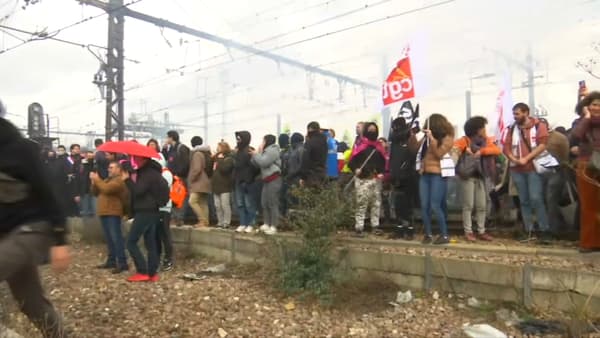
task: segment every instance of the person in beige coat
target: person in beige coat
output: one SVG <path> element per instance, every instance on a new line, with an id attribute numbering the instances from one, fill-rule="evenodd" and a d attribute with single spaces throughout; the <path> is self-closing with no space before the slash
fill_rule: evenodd
<path id="1" fill-rule="evenodd" d="M 207 163 L 206 158 L 211 156 L 210 151 L 210 147 L 207 145 L 202 145 L 202 139 L 196 135 L 191 141 L 193 149 L 192 148 L 191 154 L 190 169 L 188 177 L 188 189 L 190 194 L 190 198 L 189 202 L 190 206 L 194 211 L 198 219 L 197 228 L 208 228 L 209 222 L 208 197 L 212 190 L 211 187 L 211 182 L 206 170 Z"/>

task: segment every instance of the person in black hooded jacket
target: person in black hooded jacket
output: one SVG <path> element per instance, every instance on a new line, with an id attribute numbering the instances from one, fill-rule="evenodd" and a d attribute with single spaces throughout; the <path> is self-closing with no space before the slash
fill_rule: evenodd
<path id="1" fill-rule="evenodd" d="M 236 232 L 245 232 L 250 233 L 254 231 L 253 227 L 255 223 L 258 205 L 259 184 L 255 178 L 260 174 L 260 170 L 251 162 L 252 157 L 251 152 L 252 148 L 250 147 L 251 135 L 248 131 L 240 131 L 235 133 L 237 145 L 234 157 L 234 169 L 235 195 L 236 203 L 238 210 L 240 222 L 240 226 L 236 230 Z"/>
<path id="2" fill-rule="evenodd" d="M 130 175 L 124 172 L 122 177 L 127 181 L 132 181 L 133 183 L 130 193 L 133 200 L 133 204 L 134 220 L 128 236 L 126 245 L 136 267 L 137 273 L 127 279 L 131 282 L 158 281 L 158 275 L 157 273 L 159 261 L 156 238 L 157 227 L 160 223 L 160 217 L 159 208 L 163 206 L 159 203 L 160 190 L 160 186 L 166 184 L 165 180 L 162 176 L 162 169 L 159 163 L 150 159 L 137 157 L 133 156 L 132 163 L 136 172 Z M 148 254 L 148 260 L 145 259 L 137 244 L 142 235 Z"/>
<path id="3" fill-rule="evenodd" d="M 4 118 L 5 110 L 0 100 L 0 175 L 0 281 L 7 281 L 11 291 L 22 311 L 38 328 L 44 337 L 66 337 L 61 318 L 52 305 L 44 296 L 37 267 L 47 258 L 49 250 L 51 264 L 56 270 L 61 271 L 67 268 L 69 263 L 69 255 L 66 240 L 66 217 L 53 192 L 43 166 L 38 145 L 32 141 L 25 139 L 14 125 Z"/>
<path id="4" fill-rule="evenodd" d="M 413 219 L 412 215 L 415 204 L 414 196 L 417 191 L 417 176 L 415 168 L 416 162 L 416 156 L 418 149 L 418 142 L 412 128 L 403 117 L 398 117 L 392 122 L 390 136 L 390 161 L 389 166 L 392 184 L 394 189 L 393 196 L 396 221 L 399 225 L 407 225 L 412 226 Z"/>
<path id="5" fill-rule="evenodd" d="M 308 124 L 306 142 L 305 142 L 300 174 L 301 179 L 300 184 L 312 188 L 318 188 L 325 182 L 327 177 L 326 170 L 326 166 L 328 151 L 327 138 L 321 131 L 319 123 L 313 121 Z"/>

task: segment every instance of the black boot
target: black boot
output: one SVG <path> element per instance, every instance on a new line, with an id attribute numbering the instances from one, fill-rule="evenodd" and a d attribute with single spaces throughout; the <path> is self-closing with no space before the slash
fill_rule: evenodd
<path id="1" fill-rule="evenodd" d="M 414 227 L 410 226 L 407 226 L 405 232 L 405 239 L 409 241 L 415 240 L 414 239 Z"/>
<path id="2" fill-rule="evenodd" d="M 405 237 L 406 231 L 406 227 L 403 225 L 395 225 L 393 231 L 394 229 L 394 237 L 397 239 L 402 239 Z"/>

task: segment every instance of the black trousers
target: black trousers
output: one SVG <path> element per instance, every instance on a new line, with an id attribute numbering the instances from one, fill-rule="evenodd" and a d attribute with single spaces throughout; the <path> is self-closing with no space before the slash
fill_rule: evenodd
<path id="1" fill-rule="evenodd" d="M 159 224 L 157 228 L 157 248 L 158 258 L 160 259 L 164 246 L 164 261 L 172 261 L 173 255 L 173 249 L 172 236 L 170 226 L 170 222 L 171 216 L 169 212 L 161 211 L 160 214 L 160 220 Z"/>
<path id="2" fill-rule="evenodd" d="M 411 226 L 413 222 L 413 209 L 415 208 L 414 197 L 416 190 L 411 182 L 403 182 L 394 184 L 393 193 L 393 200 L 395 211 L 395 215 L 397 223 L 402 223 L 402 221 L 407 221 Z"/>
<path id="3" fill-rule="evenodd" d="M 42 333 L 44 338 L 57 338 L 67 337 L 62 324 L 62 319 L 48 299 L 44 295 L 37 266 L 45 261 L 51 244 L 51 227 L 45 223 L 35 223 L 21 226 L 14 231 L 0 238 L 0 281 L 7 281 L 12 294 L 21 310 Z"/>

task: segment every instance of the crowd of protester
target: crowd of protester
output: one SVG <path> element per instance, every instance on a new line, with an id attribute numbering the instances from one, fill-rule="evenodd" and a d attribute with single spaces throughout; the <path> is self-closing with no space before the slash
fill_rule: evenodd
<path id="1" fill-rule="evenodd" d="M 575 111 L 578 116 L 569 129 L 560 126 L 552 128 L 545 119 L 531 115 L 528 105 L 519 102 L 513 109 L 514 123 L 507 127 L 500 140 L 486 134 L 487 120 L 480 116 L 469 118 L 464 125 L 464 136 L 457 138 L 451 122 L 444 115 L 432 114 L 420 125 L 400 117 L 392 121 L 389 139 L 381 136 L 377 124 L 370 122 L 356 123 L 356 138 L 352 144 L 335 141 L 335 131 L 322 129 L 318 122 L 309 123 L 305 134 L 264 135 L 256 149 L 252 145 L 252 134 L 246 130 L 235 133 L 236 146 L 221 141 L 213 153 L 200 136 L 193 137 L 189 147 L 182 143 L 177 131 L 169 131 L 163 144 L 151 139 L 146 145 L 135 144 L 152 156 L 129 156 L 119 153 L 83 149 L 78 145 L 40 150 L 34 141 L 26 139 L 6 118 L 5 106 L 0 102 L 0 183 L 0 280 L 6 280 L 25 314 L 49 337 L 61 337 L 65 334 L 61 319 L 50 302 L 44 297 L 37 266 L 49 261 L 57 271 L 66 270 L 70 259 L 67 245 L 66 216 L 99 217 L 107 244 L 107 259 L 97 268 L 108 269 L 117 274 L 129 271 L 128 252 L 137 272 L 127 279 L 132 282 L 156 282 L 159 278 L 158 272 L 173 269 L 173 246 L 170 227 L 189 223 L 187 210 L 193 210 L 195 227 L 204 228 L 213 225 L 226 229 L 233 226 L 232 214 L 237 214 L 236 232 L 276 234 L 282 222 L 298 204 L 292 192 L 299 186 L 316 191 L 328 186 L 354 199 L 354 233 L 361 237 L 368 224 L 375 234 L 383 234 L 382 224 L 391 224 L 395 235 L 411 240 L 415 234 L 415 211 L 419 209 L 423 228 L 423 244 L 449 244 L 448 209 L 451 183 L 458 186 L 465 240 L 493 241 L 488 229 L 495 218 L 517 209 L 521 241 L 531 241 L 537 237 L 543 245 L 551 239 L 562 239 L 567 231 L 578 231 L 580 252 L 600 252 L 600 92 L 588 93 L 581 87 Z M 132 223 L 126 239 L 121 229 L 125 219 Z M 432 215 L 436 218 L 439 234 L 434 241 Z M 138 244 L 143 236 L 146 252 L 145 256 Z M 103 142 L 96 139 L 95 148 L 103 148 Z M 256 229 L 257 219 L 264 223 Z"/>
<path id="2" fill-rule="evenodd" d="M 448 185 L 453 176 L 459 191 L 465 240 L 470 242 L 494 240 L 489 231 L 490 223 L 509 210 L 516 209 L 521 223 L 519 240 L 546 243 L 553 239 L 562 239 L 565 233 L 579 231 L 581 252 L 600 250 L 598 161 L 600 145 L 600 92 L 583 93 L 575 111 L 580 116 L 569 130 L 562 127 L 551 128 L 545 119 L 530 115 L 530 108 L 522 102 L 513 107 L 514 123 L 508 127 L 501 141 L 486 134 L 488 120 L 480 116 L 469 118 L 464 125 L 464 136 L 457 138 L 452 123 L 442 114 L 431 114 L 421 126 L 401 117 L 392 120 L 389 138 L 381 136 L 376 122 L 359 122 L 356 127 L 356 137 L 352 145 L 337 141 L 333 130 L 322 129 L 318 122 L 309 122 L 305 135 L 299 133 L 263 136 L 254 148 L 250 131 L 235 132 L 236 143 L 233 147 L 222 139 L 213 152 L 200 136 L 191 137 L 190 148 L 181 141 L 178 131 L 169 131 L 163 144 L 153 139 L 146 144 L 160 154 L 154 159 L 81 149 L 77 144 L 44 152 L 43 160 L 61 206 L 69 216 L 99 217 L 108 243 L 108 258 L 100 267 L 120 273 L 128 270 L 127 249 L 138 271 L 129 281 L 156 281 L 159 269 L 169 270 L 174 266 L 170 228 L 188 223 L 198 228 L 213 226 L 245 233 L 262 232 L 268 235 L 275 235 L 297 204 L 293 192 L 296 187 L 319 189 L 325 186 L 337 187 L 344 194 L 355 197 L 354 232 L 359 237 L 369 227 L 376 236 L 383 234 L 382 225 L 390 225 L 395 236 L 413 240 L 415 233 L 415 211 L 419 209 L 425 244 L 443 245 L 450 242 L 448 226 Z M 121 221 L 130 218 L 133 225 L 125 241 L 121 232 Z M 137 245 L 142 236 L 148 253 L 146 259 Z M 560 211 L 576 204 L 571 214 Z M 102 141 L 97 139 L 95 147 L 102 146 Z M 433 217 L 438 229 L 434 232 Z"/>

